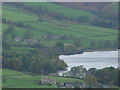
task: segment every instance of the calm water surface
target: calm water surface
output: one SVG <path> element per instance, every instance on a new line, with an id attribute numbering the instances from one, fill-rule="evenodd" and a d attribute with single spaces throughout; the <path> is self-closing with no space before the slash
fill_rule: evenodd
<path id="1" fill-rule="evenodd" d="M 71 67 L 78 66 L 78 65 L 82 65 L 87 69 L 91 68 L 95 68 L 99 69 L 101 68 L 113 66 L 114 67 L 118 67 L 118 51 L 96 51 L 92 52 L 85 52 L 82 54 L 68 55 L 61 55 L 58 57 L 67 63 L 69 67 L 68 66 L 67 71 L 69 71 Z M 60 71 L 57 73 L 61 74 L 66 71 Z"/>

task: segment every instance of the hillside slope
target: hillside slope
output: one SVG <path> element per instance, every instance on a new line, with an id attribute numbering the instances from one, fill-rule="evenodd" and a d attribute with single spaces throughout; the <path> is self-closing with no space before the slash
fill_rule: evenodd
<path id="1" fill-rule="evenodd" d="M 74 42 L 75 41 L 79 39 L 82 47 L 89 47 L 89 43 L 92 41 L 96 41 L 95 42 L 108 40 L 112 41 L 112 42 L 117 40 L 117 31 L 115 30 L 104 28 L 93 26 L 86 25 L 82 25 L 72 21 L 66 20 L 59 20 L 49 17 L 45 17 L 47 16 L 40 15 L 40 17 L 42 21 L 39 21 L 39 17 L 30 13 L 27 13 L 18 9 L 14 7 L 7 6 L 3 6 L 3 18 L 4 18 L 9 21 L 10 20 L 14 22 L 21 22 L 25 25 L 29 25 L 31 28 L 30 32 L 32 33 L 31 36 L 32 39 L 37 39 L 41 40 L 41 44 L 43 45 L 50 46 L 54 46 L 57 41 L 62 41 L 66 44 L 73 44 Z M 19 37 L 24 38 L 25 33 L 30 29 L 28 28 L 27 28 L 15 26 L 15 35 Z M 55 39 L 43 38 L 43 37 L 48 35 L 51 34 L 55 36 L 58 35 L 64 35 L 67 37 L 64 39 Z M 55 7 L 50 3 L 40 4 L 42 3 L 35 4 L 37 3 L 29 4 L 31 3 L 26 3 L 26 5 L 32 5 L 30 6 L 39 5 L 46 6 L 50 7 L 53 9 L 52 7 Z M 4 31 L 8 28 L 8 24 L 3 24 L 3 31 Z M 12 43 L 18 43 L 13 40 L 12 39 Z M 62 6 L 61 7 L 56 5 L 56 7 L 61 8 Z M 66 10 L 69 12 L 71 12 L 72 11 Z M 18 13 L 19 11 L 20 13 L 20 14 Z M 74 15 L 76 15 L 75 13 Z M 17 10 L 14 10 L 15 9 Z"/>

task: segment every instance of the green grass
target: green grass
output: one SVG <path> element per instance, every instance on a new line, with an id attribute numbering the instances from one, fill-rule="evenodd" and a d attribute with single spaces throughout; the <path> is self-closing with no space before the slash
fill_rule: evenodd
<path id="1" fill-rule="evenodd" d="M 2 8 L 3 9 L 12 11 L 16 11 L 20 12 L 21 11 L 16 8 L 11 6 L 7 6 L 3 5 Z"/>
<path id="2" fill-rule="evenodd" d="M 61 9 L 65 7 L 51 3 L 45 2 L 38 2 L 40 3 L 36 2 L 28 2 L 26 3 L 25 1 L 24 5 L 28 6 L 37 7 L 35 8 L 40 7 L 44 7 L 42 8 L 46 7 L 49 11 L 57 10 L 55 9 Z"/>
<path id="3" fill-rule="evenodd" d="M 96 41 L 96 42 L 101 40 L 103 41 L 108 40 L 113 41 L 117 40 L 118 31 L 116 30 L 109 29 L 105 28 L 97 27 L 93 26 L 85 25 L 78 24 L 70 21 L 64 20 L 59 20 L 59 21 L 52 18 L 46 18 L 41 16 L 41 17 L 43 21 L 41 22 L 30 22 L 33 21 L 37 21 L 38 17 L 30 13 L 25 12 L 13 7 L 8 6 L 4 6 L 3 9 L 3 18 L 5 18 L 9 20 L 16 21 L 21 21 L 25 24 L 30 24 L 34 29 L 31 30 L 32 33 L 31 38 L 33 38 L 41 40 L 41 44 L 47 46 L 54 46 L 58 40 L 55 40 L 43 39 L 42 36 L 47 35 L 50 33 L 53 33 L 54 35 L 59 34 L 63 34 L 68 37 L 67 38 L 66 40 L 59 40 L 62 41 L 65 43 L 72 44 L 76 38 L 80 38 L 79 39 L 81 42 L 81 46 L 85 47 L 89 47 L 90 40 L 91 41 Z M 81 10 L 76 10 L 68 8 L 66 8 L 62 6 L 51 3 L 46 3 L 42 2 L 40 3 L 23 3 L 26 5 L 36 7 L 43 6 L 41 7 L 46 7 L 50 10 L 49 11 L 59 12 L 69 17 L 77 17 L 80 15 L 84 14 L 90 16 L 92 16 L 91 13 L 85 12 Z M 25 33 L 28 29 L 23 28 L 15 27 L 15 32 L 16 36 L 22 37 L 23 38 Z M 12 47 L 12 50 L 15 51 L 17 50 L 18 51 L 22 52 L 31 50 L 32 48 L 21 47 L 19 50 L 17 47 Z M 3 31 L 5 31 L 7 29 L 8 25 L 4 24 L 3 25 Z M 14 41 L 12 41 L 8 43 L 17 43 Z M 10 36 L 9 34 L 8 37 Z M 75 15 L 77 16 L 74 16 Z M 25 22 L 26 21 L 28 22 Z"/>
<path id="4" fill-rule="evenodd" d="M 6 82 L 2 83 L 3 87 L 14 88 L 56 88 L 52 86 L 44 86 L 38 85 L 36 84 L 36 80 L 41 80 L 41 78 L 45 78 L 45 77 L 54 79 L 57 80 L 55 81 L 59 83 L 66 82 L 84 82 L 84 81 L 80 79 L 68 78 L 63 77 L 49 76 L 40 76 L 42 75 L 38 76 L 31 76 L 27 74 L 17 71 L 6 69 L 2 69 L 2 70 L 4 74 L 1 76 L 6 76 Z M 20 74 L 22 75 L 19 75 Z"/>
<path id="5" fill-rule="evenodd" d="M 14 78 L 7 78 L 7 82 L 6 83 L 2 83 L 3 87 L 8 87 L 21 86 L 21 85 L 25 87 L 27 85 L 33 85 L 33 82 L 23 80 Z"/>
<path id="6" fill-rule="evenodd" d="M 50 76 L 30 76 L 22 75 L 20 76 L 14 76 L 15 78 L 29 80 L 33 81 L 37 80 L 41 80 L 41 78 L 48 77 L 46 78 L 51 78 L 57 80 L 55 81 L 59 83 L 64 82 L 83 82 L 83 80 L 71 78 L 60 77 Z M 12 77 L 12 76 L 11 75 L 11 77 Z"/>
<path id="7" fill-rule="evenodd" d="M 30 3 L 24 3 L 24 5 L 29 6 L 37 7 L 37 8 L 41 6 L 43 8 L 47 8 L 48 10 L 48 11 L 60 13 L 67 17 L 75 17 L 86 16 L 90 17 L 95 16 L 91 13 L 83 10 L 78 10 L 67 8 L 63 6 L 51 3 L 42 2 L 38 3 L 34 2 L 35 3 L 31 2 L 33 3 L 28 2 Z"/>
<path id="8" fill-rule="evenodd" d="M 64 27 L 62 27 L 59 25 L 54 25 L 51 21 L 51 24 L 49 20 L 49 23 L 46 21 L 39 23 L 28 23 L 32 25 L 32 27 L 36 28 L 36 31 L 42 32 L 45 31 L 43 32 L 48 33 L 50 32 L 56 34 L 63 34 L 69 37 L 74 37 L 82 38 L 83 43 L 88 41 L 89 44 L 89 41 L 93 41 L 106 40 L 110 40 L 112 41 L 117 40 L 117 36 L 118 32 L 119 31 L 105 28 L 96 27 L 94 26 L 82 25 L 72 25 Z M 43 41 L 45 45 L 45 42 L 48 46 L 48 42 L 51 46 L 52 45 L 55 43 L 55 39 L 54 41 L 47 41 L 49 42 L 45 41 Z M 71 44 L 74 40 L 74 38 L 70 40 Z M 83 44 L 84 47 L 86 44 Z M 67 39 L 65 42 L 68 41 Z M 49 43 L 51 42 L 51 44 Z M 42 34 L 41 35 L 42 37 Z"/>
<path id="9" fill-rule="evenodd" d="M 15 75 L 24 74 L 21 72 L 8 69 L 2 69 L 2 75 L 4 76 L 9 75 L 7 76 L 11 75 Z M 1 70 L 1 69 L 0 68 L 0 70 Z"/>
<path id="10" fill-rule="evenodd" d="M 3 18 L 6 18 L 7 20 L 16 21 L 37 21 L 38 19 L 38 17 L 32 15 L 24 14 L 26 13 L 21 13 L 9 10 L 3 9 L 2 10 L 2 14 Z"/>
<path id="11" fill-rule="evenodd" d="M 53 20 L 45 20 L 42 22 L 25 22 L 25 24 L 29 24 L 34 28 L 36 28 L 31 31 L 32 33 L 31 39 L 32 38 L 40 39 L 41 40 L 41 44 L 47 46 L 54 46 L 57 41 L 58 40 L 47 40 L 42 38 L 42 36 L 46 35 L 50 33 L 53 33 L 54 35 L 59 34 L 63 34 L 69 37 L 70 37 L 72 38 L 67 38 L 67 39 L 62 41 L 65 43 L 74 43 L 72 42 L 76 39 L 74 38 L 80 38 L 82 43 L 82 46 L 87 47 L 88 47 L 90 41 L 96 41 L 103 40 L 101 41 L 108 40 L 112 41 L 117 40 L 117 36 L 118 32 L 119 31 L 115 30 L 104 28 L 92 26 L 86 25 L 79 25 L 77 24 L 75 25 L 69 22 L 69 23 L 70 25 L 65 24 L 67 25 L 65 26 L 67 27 L 61 27 L 63 21 L 58 21 L 60 22 Z M 24 37 L 24 35 L 27 30 L 27 29 L 16 27 L 15 28 L 15 33 L 17 36 Z M 8 26 L 9 25 L 4 24 L 3 25 L 3 32 Z M 56 26 L 55 24 L 54 26 L 54 22 L 57 22 Z M 61 24 L 59 23 L 61 22 Z M 66 24 L 67 22 L 68 23 L 67 21 Z"/>
<path id="12" fill-rule="evenodd" d="M 60 9 L 55 11 L 55 12 L 62 13 L 64 16 L 72 18 L 73 17 L 87 16 L 89 17 L 94 16 L 94 15 L 88 12 L 81 10 L 70 9 L 64 8 L 66 9 Z"/>
<path id="13" fill-rule="evenodd" d="M 47 46 L 54 46 L 58 40 L 55 40 L 43 39 L 42 36 L 47 35 L 51 33 L 55 35 L 58 34 L 63 34 L 68 38 L 64 40 L 60 40 L 58 41 L 62 41 L 66 44 L 72 44 L 76 39 L 77 37 L 81 42 L 81 46 L 85 47 L 89 47 L 90 40 L 91 41 L 96 41 L 103 40 L 101 41 L 108 40 L 113 41 L 117 40 L 118 31 L 110 29 L 97 27 L 94 26 L 84 25 L 77 24 L 73 22 L 65 20 L 59 20 L 59 21 L 54 19 L 42 17 L 43 22 L 30 22 L 33 21 L 38 21 L 38 17 L 30 13 L 25 12 L 13 7 L 8 6 L 4 6 L 3 9 L 3 18 L 6 18 L 7 20 L 16 21 L 18 22 L 19 21 L 23 22 L 25 24 L 30 24 L 34 29 L 31 30 L 32 33 L 31 38 L 41 39 L 41 44 Z M 25 88 L 54 88 L 51 86 L 42 86 L 35 84 L 36 79 L 37 80 L 40 80 L 42 77 L 53 78 L 58 82 L 60 83 L 63 82 L 82 82 L 84 81 L 80 79 L 68 78 L 61 77 L 45 76 L 31 76 L 25 73 L 8 69 L 4 69 L 1 71 L 3 76 L 6 76 L 7 74 L 7 82 L 2 84 L 4 87 Z M 41 6 L 43 7 L 47 7 L 49 11 L 54 12 L 58 12 L 68 17 L 77 17 L 85 15 L 91 17 L 95 16 L 94 15 L 90 13 L 85 11 L 66 8 L 62 6 L 51 3 L 24 3 L 25 5 L 37 7 Z M 11 51 L 16 51 L 21 53 L 25 53 L 31 51 L 29 50 L 33 50 L 33 48 L 25 47 L 13 47 L 12 46 Z M 16 36 L 19 36 L 23 38 L 25 33 L 28 29 L 25 28 L 15 27 L 15 32 Z M 8 25 L 6 24 L 2 24 L 2 31 L 4 32 L 8 27 Z M 22 44 L 11 40 L 7 43 L 14 44 Z M 10 35 L 7 36 L 10 37 Z M 24 42 L 23 45 L 25 44 Z M 28 22 L 25 22 L 26 21 Z"/>
<path id="14" fill-rule="evenodd" d="M 29 52 L 31 50 L 36 50 L 34 48 L 24 47 L 12 47 L 12 49 L 11 47 L 12 51 L 15 51 L 13 52 L 18 51 L 22 53 Z"/>
<path id="15" fill-rule="evenodd" d="M 42 85 L 44 86 L 40 85 L 29 85 L 25 86 L 16 86 L 13 88 L 55 88 L 57 87 L 50 86 L 46 86 Z"/>

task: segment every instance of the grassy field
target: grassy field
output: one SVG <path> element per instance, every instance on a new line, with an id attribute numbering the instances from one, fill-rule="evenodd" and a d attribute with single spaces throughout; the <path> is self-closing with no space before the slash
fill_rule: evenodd
<path id="1" fill-rule="evenodd" d="M 66 16 L 67 17 L 74 17 L 87 16 L 91 17 L 95 16 L 91 13 L 83 10 L 77 10 L 64 7 L 65 6 L 58 5 L 51 3 L 44 3 L 46 2 L 39 3 L 33 2 L 35 3 L 24 3 L 24 5 L 28 6 L 39 7 L 43 8 L 47 8 L 48 11 L 61 13 L 62 14 Z"/>
<path id="2" fill-rule="evenodd" d="M 2 75 L 4 76 L 9 75 L 7 76 L 14 75 L 19 75 L 24 73 L 21 72 L 12 70 L 6 69 L 2 69 Z"/>
<path id="3" fill-rule="evenodd" d="M 117 36 L 118 32 L 119 31 L 115 30 L 104 28 L 92 26 L 86 25 L 77 24 L 77 23 L 66 20 L 56 20 L 52 18 L 48 18 L 41 16 L 42 20 L 41 22 L 38 21 L 38 17 L 33 14 L 26 12 L 20 10 L 14 7 L 7 6 L 3 6 L 3 18 L 13 21 L 22 22 L 25 24 L 27 24 L 31 25 L 33 29 L 31 29 L 31 34 L 32 32 L 31 38 L 34 39 L 38 39 L 40 40 L 42 45 L 49 46 L 54 46 L 58 40 L 52 40 L 42 38 L 42 36 L 50 34 L 57 35 L 61 34 L 66 36 L 67 38 L 64 40 L 59 40 L 64 42 L 64 44 L 73 44 L 77 37 L 79 39 L 82 47 L 89 47 L 89 43 L 92 41 L 96 41 L 95 42 L 102 40 L 103 41 L 108 40 L 113 41 L 117 40 Z M 37 7 L 41 6 L 44 7 L 48 7 L 49 11 L 57 11 L 65 15 L 69 14 L 69 17 L 77 17 L 78 14 L 79 15 L 84 14 L 90 16 L 92 16 L 91 13 L 87 12 L 84 12 L 80 10 L 76 10 L 68 8 L 66 8 L 62 6 L 51 3 L 24 3 L 25 5 Z M 15 27 L 15 35 L 20 37 L 23 38 L 25 34 L 29 29 L 17 27 Z M 24 50 L 24 51 L 28 51 L 32 49 L 33 48 L 19 47 L 12 47 L 13 51 L 18 50 L 20 50 L 20 52 Z M 7 24 L 3 24 L 2 27 L 3 31 L 5 31 L 8 27 L 8 25 Z M 10 43 L 16 43 L 15 41 L 11 41 L 10 39 Z M 73 16 L 71 13 L 73 13 L 74 12 Z M 9 34 L 8 37 L 10 36 Z M 74 16 L 75 14 L 76 16 Z M 63 9 L 60 9 L 61 8 Z M 57 10 L 58 9 L 60 10 Z M 67 13 L 68 12 L 70 13 Z"/>
<path id="4" fill-rule="evenodd" d="M 28 28 L 15 26 L 15 33 L 14 31 L 15 36 L 18 36 L 24 39 L 25 34 L 29 29 L 31 33 L 30 39 L 36 39 L 40 40 L 40 44 L 44 46 L 54 46 L 58 41 L 62 41 L 65 45 L 73 45 L 74 41 L 80 41 L 81 47 L 83 47 L 88 48 L 91 41 L 96 41 L 94 42 L 109 40 L 112 42 L 117 40 L 118 31 L 116 30 L 105 28 L 92 26 L 86 25 L 82 25 L 72 21 L 68 20 L 58 20 L 54 18 L 49 18 L 51 17 L 46 18 L 46 17 L 41 15 L 39 17 L 37 16 L 36 15 L 23 10 L 23 11 L 15 7 L 5 5 L 2 9 L 3 18 L 4 18 L 13 22 L 21 22 L 25 25 L 29 25 L 33 28 Z M 2 76 L 6 78 L 6 81 L 3 82 L 3 87 L 8 88 L 55 88 L 52 86 L 43 86 L 36 84 L 36 80 L 40 80 L 45 77 L 55 79 L 57 83 L 68 82 L 84 82 L 84 81 L 80 79 L 68 78 L 53 76 L 41 76 L 43 75 L 36 76 L 32 76 L 26 73 L 21 72 L 7 69 L 3 69 L 1 72 L 2 72 Z M 42 8 L 46 8 L 51 12 L 57 12 L 62 14 L 69 18 L 74 17 L 87 16 L 91 18 L 95 16 L 91 13 L 86 11 L 73 9 L 67 8 L 56 4 L 50 3 L 24 3 L 24 5 L 29 6 Z M 7 34 L 9 35 L 5 35 L 8 37 L 6 41 L 8 41 L 9 44 L 14 45 L 16 44 L 16 46 L 12 46 L 11 49 L 11 51 L 23 53 L 23 54 L 32 50 L 35 50 L 35 48 L 31 48 L 24 46 L 26 43 L 17 42 L 13 39 L 11 37 L 12 34 Z M 64 35 L 67 37 L 64 39 L 55 39 L 41 38 L 44 36 L 49 34 L 56 35 Z M 9 26 L 8 22 L 7 24 L 2 24 L 2 30 L 4 33 Z M 40 17 L 42 20 L 43 21 L 38 21 L 38 18 Z M 17 45 L 21 45 L 21 46 L 22 47 L 17 47 Z"/>
<path id="5" fill-rule="evenodd" d="M 50 78 L 56 80 L 56 82 L 60 83 L 65 82 L 82 82 L 84 81 L 80 79 L 68 78 L 61 77 L 51 76 L 32 76 L 21 72 L 7 69 L 2 69 L 2 73 L 3 79 L 5 77 L 6 78 L 6 82 L 3 81 L 2 86 L 6 88 L 56 88 L 52 86 L 46 86 L 42 85 L 42 86 L 37 84 L 36 82 L 37 80 L 41 80 L 41 78 Z"/>
<path id="6" fill-rule="evenodd" d="M 16 21 L 37 21 L 38 19 L 39 18 L 32 15 L 29 15 L 22 12 L 12 11 L 14 10 L 8 10 L 3 8 L 2 13 L 3 18 L 6 18 L 7 20 Z"/>

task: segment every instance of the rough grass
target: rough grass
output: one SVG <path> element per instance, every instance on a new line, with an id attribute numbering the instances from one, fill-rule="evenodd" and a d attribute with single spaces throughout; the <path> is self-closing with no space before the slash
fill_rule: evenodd
<path id="1" fill-rule="evenodd" d="M 4 76 L 9 75 L 7 76 L 11 75 L 15 75 L 24 74 L 21 72 L 8 69 L 2 69 L 2 75 Z"/>
<path id="2" fill-rule="evenodd" d="M 25 86 L 16 86 L 13 88 L 55 88 L 57 87 L 50 86 L 46 86 L 42 85 L 44 86 L 40 85 L 29 85 Z"/>
<path id="3" fill-rule="evenodd" d="M 45 86 L 37 85 L 36 83 L 37 79 L 38 81 L 42 79 L 40 78 L 45 78 L 45 77 L 54 79 L 57 80 L 55 81 L 59 83 L 66 82 L 82 82 L 84 81 L 80 79 L 68 78 L 61 77 L 51 76 L 31 76 L 27 74 L 17 71 L 7 69 L 3 69 L 4 74 L 2 75 L 5 76 L 7 75 L 6 80 L 7 78 L 6 82 L 2 83 L 3 85 L 3 87 L 14 88 L 55 88 L 52 86 Z M 22 75 L 19 75 L 20 74 Z"/>
<path id="4" fill-rule="evenodd" d="M 36 50 L 34 48 L 24 47 L 12 47 L 12 49 L 11 47 L 12 51 L 15 51 L 13 52 L 18 51 L 22 53 L 25 53 L 30 51 L 31 50 Z"/>
<path id="5" fill-rule="evenodd" d="M 13 78 L 7 78 L 7 79 L 6 83 L 2 83 L 3 87 L 11 87 L 20 86 L 24 86 L 25 87 L 27 85 L 33 85 L 33 82 L 31 82 L 19 79 Z"/>
<path id="6" fill-rule="evenodd" d="M 23 13 L 21 13 L 17 12 L 4 9 L 2 9 L 2 14 L 3 18 L 6 18 L 7 20 L 16 21 L 37 21 L 38 19 L 38 17 L 37 17 Z"/>
<path id="7" fill-rule="evenodd" d="M 38 19 L 37 17 L 29 13 L 29 14 L 23 11 L 19 11 L 18 9 L 11 7 L 10 9 L 8 6 L 4 6 L 3 9 L 3 14 L 4 18 L 9 19 L 7 20 L 17 21 L 21 21 L 25 24 L 30 24 L 34 29 L 31 30 L 32 33 L 31 38 L 41 39 L 41 44 L 47 46 L 54 46 L 58 40 L 55 40 L 43 39 L 42 36 L 47 35 L 51 33 L 55 34 L 53 35 L 59 34 L 63 34 L 68 37 L 67 38 L 66 40 L 59 40 L 62 41 L 65 43 L 71 44 L 77 39 L 75 38 L 79 38 L 80 42 L 81 42 L 81 46 L 86 47 L 88 47 L 91 40 L 92 41 L 98 41 L 102 40 L 103 41 L 108 40 L 113 41 L 117 40 L 118 31 L 116 30 L 109 29 L 105 28 L 98 27 L 86 25 L 81 25 L 74 22 L 69 21 L 65 20 L 59 20 L 59 21 L 54 19 L 42 17 L 43 22 L 42 20 L 42 22 L 35 21 L 37 22 L 31 22 Z M 59 11 L 64 14 L 66 13 L 70 15 L 74 12 L 75 15 L 79 15 L 82 13 L 75 14 L 75 12 L 82 12 L 81 10 L 75 11 L 74 9 L 70 9 L 73 10 L 72 12 L 66 8 L 62 6 L 51 3 L 44 3 L 40 2 L 42 3 L 23 3 L 26 5 L 37 7 L 41 6 L 45 7 L 49 7 L 50 10 Z M 24 37 L 25 32 L 29 29 L 22 28 L 16 27 L 15 27 L 15 32 L 16 36 Z M 2 26 L 4 32 L 7 29 L 8 25 L 4 24 Z M 18 50 L 18 48 L 14 48 L 13 46 L 13 50 Z M 29 51 L 30 49 L 26 48 L 24 49 Z M 89 15 L 89 12 L 88 14 L 84 13 L 84 14 Z M 55 10 L 55 9 L 59 9 L 60 10 Z M 14 42 L 9 42 L 12 43 Z M 23 50 L 22 48 L 21 50 Z M 60 9 L 61 8 L 63 9 Z M 19 13 L 20 12 L 22 13 Z M 25 22 L 26 21 L 28 22 Z"/>
<path id="8" fill-rule="evenodd" d="M 80 10 L 78 10 L 67 8 L 63 6 L 52 3 L 43 2 L 35 3 L 37 2 L 32 3 L 34 2 L 30 3 L 31 2 L 27 3 L 23 3 L 27 6 L 31 6 L 35 7 L 39 8 L 37 7 L 42 8 L 47 8 L 48 11 L 61 13 L 62 14 L 67 17 L 75 17 L 86 16 L 90 17 L 95 16 L 91 13 L 86 11 Z"/>
<path id="9" fill-rule="evenodd" d="M 62 13 L 64 16 L 72 18 L 73 17 L 87 16 L 89 17 L 94 16 L 94 15 L 88 12 L 82 10 L 68 9 L 64 8 L 66 9 L 60 9 L 55 11 L 55 12 Z"/>
<path id="10" fill-rule="evenodd" d="M 40 7 L 40 8 L 44 7 L 42 8 L 46 7 L 49 11 L 57 10 L 55 9 L 61 9 L 65 7 L 51 3 L 45 2 L 38 2 L 40 3 L 36 2 L 28 2 L 26 3 L 25 1 L 24 5 L 29 6 L 36 7 Z"/>

